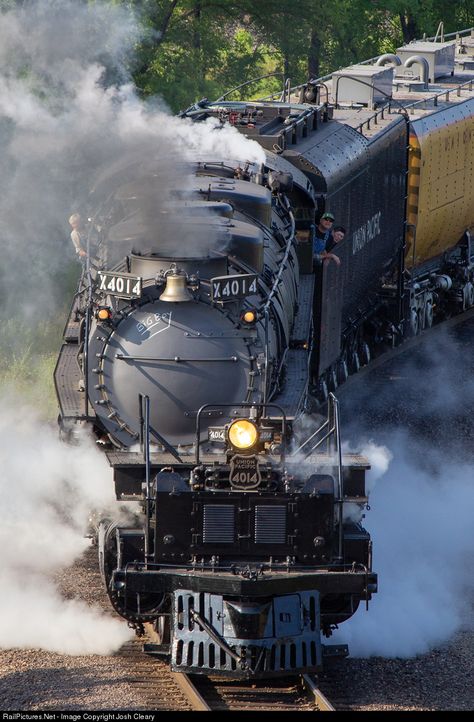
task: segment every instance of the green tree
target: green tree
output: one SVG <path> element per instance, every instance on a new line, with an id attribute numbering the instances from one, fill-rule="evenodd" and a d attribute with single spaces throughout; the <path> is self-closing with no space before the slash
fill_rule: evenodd
<path id="1" fill-rule="evenodd" d="M 254 22 L 251 12 L 255 4 L 249 0 L 240 2 L 207 0 L 164 0 L 155 3 L 143 2 L 134 4 L 136 11 L 139 7 L 146 36 L 138 49 L 137 63 L 133 70 L 139 88 L 145 96 L 161 94 L 175 111 L 184 107 L 194 100 L 204 96 L 215 98 L 226 89 L 248 78 L 274 71 L 281 62 L 281 58 L 276 51 L 273 63 L 270 44 L 263 41 L 261 32 Z"/>
<path id="2" fill-rule="evenodd" d="M 143 36 L 137 50 L 132 70 L 137 86 L 144 97 L 161 95 L 175 112 L 202 97 L 217 98 L 227 90 L 252 78 L 270 73 L 280 73 L 242 91 L 242 96 L 249 92 L 255 97 L 282 89 L 282 79 L 290 78 L 293 86 L 312 77 L 320 77 L 336 69 L 392 50 L 398 46 L 426 34 L 432 37 L 443 20 L 445 34 L 474 25 L 474 0 L 374 0 L 236 0 L 109 0 L 129 8 L 136 13 L 143 28 Z"/>

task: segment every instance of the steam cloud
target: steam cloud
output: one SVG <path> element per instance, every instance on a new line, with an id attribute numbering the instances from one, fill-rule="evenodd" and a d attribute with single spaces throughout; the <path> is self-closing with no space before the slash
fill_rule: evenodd
<path id="1" fill-rule="evenodd" d="M 90 511 L 94 509 L 105 510 L 114 503 L 110 469 L 95 447 L 85 439 L 78 447 L 69 447 L 61 443 L 54 432 L 36 419 L 31 408 L 22 406 L 17 399 L 2 397 L 2 403 L 10 412 L 0 416 L 0 433 L 2 440 L 0 451 L 0 493 L 2 500 L 2 523 L 0 527 L 0 582 L 2 590 L 0 597 L 0 648 L 28 648 L 37 647 L 52 651 L 71 654 L 108 654 L 122 645 L 132 634 L 125 624 L 101 613 L 77 599 L 66 600 L 61 597 L 52 580 L 54 572 L 71 564 L 90 543 L 84 536 Z"/>
<path id="2" fill-rule="evenodd" d="M 373 540 L 373 567 L 379 577 L 379 591 L 373 598 L 367 613 L 362 605 L 355 615 L 336 632 L 334 639 L 340 643 L 348 643 L 352 656 L 411 657 L 428 651 L 452 638 L 456 632 L 472 624 L 474 546 L 472 532 L 474 492 L 469 411 L 474 390 L 471 380 L 471 354 L 464 353 L 464 346 L 471 348 L 473 324 L 469 321 L 455 330 L 438 329 L 418 348 L 396 360 L 342 397 L 344 436 L 353 440 L 351 448 L 358 448 L 369 458 L 373 467 L 368 478 L 370 508 L 363 522 Z M 345 415 L 355 422 L 351 428 L 344 426 Z"/>
<path id="3" fill-rule="evenodd" d="M 147 239 L 150 246 L 165 239 L 174 249 L 178 240 L 189 256 L 189 244 L 204 242 L 186 223 L 179 225 L 180 213 L 170 216 L 167 205 L 175 188 L 185 190 L 191 187 L 189 164 L 198 157 L 234 158 L 241 161 L 262 162 L 265 154 L 258 144 L 247 140 L 233 127 L 222 127 L 214 120 L 199 124 L 172 116 L 158 98 L 147 104 L 140 100 L 127 76 L 124 65 L 139 37 L 138 25 L 129 10 L 107 3 L 82 4 L 67 0 L 34 0 L 2 14 L 0 26 L 0 156 L 2 163 L 0 186 L 0 230 L 4 262 L 9 269 L 18 267 L 18 259 L 28 259 L 28 275 L 22 274 L 20 282 L 14 273 L 3 272 L 0 300 L 6 306 L 21 299 L 26 314 L 33 316 L 39 300 L 51 308 L 55 299 L 51 280 L 60 275 L 70 249 L 68 218 L 71 212 L 87 208 L 88 195 L 100 169 L 128 157 L 145 158 L 154 169 L 157 193 L 153 198 L 155 219 L 160 218 L 160 234 Z M 22 298 L 25 287 L 30 291 L 26 300 Z M 20 284 L 22 293 L 16 292 Z"/>
<path id="4" fill-rule="evenodd" d="M 21 309 L 22 321 L 31 325 L 51 312 L 62 298 L 64 268 L 73 255 L 67 219 L 72 212 L 88 209 L 88 196 L 100 169 L 113 164 L 120 179 L 120 164 L 132 156 L 138 165 L 146 157 L 155 174 L 154 217 L 160 219 L 159 232 L 147 241 L 153 245 L 166 240 L 175 248 L 178 240 L 187 256 L 203 250 L 202 244 L 209 244 L 209 234 L 190 233 L 190 224 L 178 225 L 180 215 L 168 212 L 173 189 L 190 189 L 190 162 L 202 157 L 234 158 L 242 162 L 263 162 L 263 150 L 230 127 L 220 128 L 213 120 L 199 125 L 173 117 L 158 98 L 147 104 L 139 99 L 124 67 L 140 36 L 138 23 L 129 10 L 109 3 L 79 3 L 72 0 L 28 0 L 0 14 L 0 240 L 2 255 L 0 274 L 0 324 Z M 109 469 L 94 447 L 66 448 L 36 418 L 31 406 L 19 407 L 18 399 L 6 398 L 2 393 L 1 401 L 8 413 L 0 415 L 2 523 L 0 527 L 0 647 L 36 647 L 68 653 L 109 653 L 131 635 L 124 624 L 102 616 L 77 600 L 64 601 L 49 578 L 55 570 L 69 564 L 85 550 L 84 527 L 90 507 L 107 505 L 113 492 Z"/>

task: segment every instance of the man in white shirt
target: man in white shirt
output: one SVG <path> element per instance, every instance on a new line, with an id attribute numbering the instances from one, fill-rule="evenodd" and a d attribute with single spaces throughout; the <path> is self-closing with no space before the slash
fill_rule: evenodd
<path id="1" fill-rule="evenodd" d="M 69 219 L 69 223 L 73 229 L 70 235 L 72 241 L 74 245 L 76 253 L 81 259 L 85 258 L 87 254 L 85 249 L 81 233 L 82 222 L 81 217 L 78 213 L 73 213 Z"/>

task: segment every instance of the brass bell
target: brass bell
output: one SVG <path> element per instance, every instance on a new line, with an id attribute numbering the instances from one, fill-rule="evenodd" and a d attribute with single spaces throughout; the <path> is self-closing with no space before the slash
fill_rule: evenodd
<path id="1" fill-rule="evenodd" d="M 193 297 L 187 287 L 187 278 L 185 274 L 176 273 L 172 273 L 166 276 L 166 286 L 160 297 L 160 301 L 171 302 L 187 302 L 193 300 Z"/>

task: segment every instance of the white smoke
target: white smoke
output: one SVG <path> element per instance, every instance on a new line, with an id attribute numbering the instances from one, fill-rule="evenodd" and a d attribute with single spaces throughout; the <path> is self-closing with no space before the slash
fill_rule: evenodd
<path id="1" fill-rule="evenodd" d="M 421 654 L 450 639 L 471 617 L 468 612 L 472 605 L 474 548 L 472 525 L 474 502 L 474 474 L 471 466 L 453 462 L 431 448 L 417 444 L 418 464 L 407 458 L 407 449 L 415 445 L 414 439 L 401 434 L 394 434 L 390 447 L 391 463 L 372 491 L 370 499 L 371 510 L 366 514 L 365 525 L 371 535 L 374 550 L 373 567 L 378 574 L 379 590 L 372 600 L 367 614 L 362 603 L 356 614 L 335 633 L 334 638 L 338 643 L 348 643 L 352 656 L 410 657 Z M 388 459 L 387 451 L 371 443 L 373 460 L 380 459 L 382 472 Z M 423 468 L 423 460 L 431 458 L 433 473 Z"/>
<path id="2" fill-rule="evenodd" d="M 61 287 L 67 262 L 74 257 L 67 218 L 74 211 L 83 210 L 99 169 L 131 156 L 151 158 L 155 164 L 159 195 L 152 200 L 165 211 L 171 188 L 190 188 L 189 163 L 204 155 L 262 163 L 264 151 L 232 128 L 210 121 L 201 125 L 173 117 L 158 99 L 146 104 L 139 98 L 126 70 L 126 62 L 140 38 L 140 28 L 129 8 L 108 2 L 87 3 L 70 0 L 31 0 L 0 11 L 0 245 L 3 257 L 0 272 L 0 324 L 21 311 L 21 324 L 33 326 L 64 301 Z M 34 409 L 2 395 L 1 402 L 8 412 L 0 415 L 2 524 L 0 528 L 0 647 L 36 647 L 69 653 L 110 652 L 131 635 L 125 624 L 103 616 L 76 600 L 63 600 L 50 578 L 55 571 L 72 563 L 89 543 L 82 537 L 90 508 L 105 505 L 112 499 L 111 471 L 94 447 L 65 448 L 35 417 Z M 169 238 L 176 248 L 176 241 L 192 243 L 189 226 L 178 229 L 176 215 L 167 223 L 166 213 L 156 233 Z"/>
<path id="3" fill-rule="evenodd" d="M 344 442 L 342 446 L 343 454 L 357 453 L 366 458 L 371 467 L 366 471 L 365 480 L 365 488 L 367 497 L 370 497 L 371 493 L 379 479 L 385 474 L 393 457 L 391 453 L 387 447 L 378 445 L 372 441 L 363 443 L 360 449 L 354 449 L 348 442 Z M 354 502 L 346 502 L 343 506 L 344 521 L 352 521 L 358 523 L 365 517 L 365 506 Z"/>
<path id="4" fill-rule="evenodd" d="M 61 274 L 68 253 L 72 254 L 67 219 L 72 212 L 88 210 L 88 196 L 99 170 L 126 157 L 145 158 L 154 171 L 157 192 L 153 197 L 157 230 L 151 241 L 155 244 L 164 238 L 175 248 L 178 240 L 185 255 L 191 255 L 187 245 L 203 242 L 185 223 L 180 226 L 180 214 L 168 218 L 166 205 L 175 187 L 184 190 L 191 187 L 190 163 L 200 157 L 262 163 L 265 154 L 257 143 L 245 139 L 235 128 L 210 120 L 201 124 L 171 116 L 159 98 L 147 103 L 140 99 L 124 67 L 140 36 L 139 26 L 130 10 L 108 2 L 78 3 L 71 0 L 33 0 L 0 15 L 0 158 L 2 165 L 0 184 L 0 233 L 4 263 L 11 271 L 3 277 L 0 298 L 4 305 L 21 302 L 25 314 L 34 316 L 38 308 L 54 308 L 54 281 Z M 24 294 L 24 278 L 15 272 L 18 256 L 29 260 L 28 288 L 31 293 Z"/>
<path id="5" fill-rule="evenodd" d="M 67 600 L 62 598 L 52 579 L 55 572 L 68 566 L 81 555 L 90 543 L 84 536 L 91 510 L 112 508 L 115 502 L 110 468 L 91 442 L 85 438 L 76 448 L 60 443 L 56 432 L 39 421 L 30 407 L 24 406 L 18 398 L 2 396 L 0 403 L 9 412 L 0 414 L 0 434 L 2 441 L 0 452 L 0 494 L 2 501 L 2 521 L 0 527 L 0 648 L 38 648 L 69 654 L 109 654 L 133 635 L 126 625 L 77 599 Z"/>
<path id="6" fill-rule="evenodd" d="M 366 472 L 365 481 L 367 494 L 370 495 L 380 478 L 385 475 L 393 458 L 392 452 L 385 446 L 380 446 L 373 441 L 369 441 L 361 446 L 360 453 L 368 459 L 370 464 L 370 469 Z"/>

